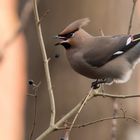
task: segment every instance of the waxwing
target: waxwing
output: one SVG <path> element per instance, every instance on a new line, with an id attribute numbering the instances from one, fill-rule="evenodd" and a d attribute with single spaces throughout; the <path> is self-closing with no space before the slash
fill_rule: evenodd
<path id="1" fill-rule="evenodd" d="M 93 36 L 86 32 L 82 27 L 88 24 L 89 20 L 88 18 L 82 18 L 84 19 L 80 19 L 73 22 L 69 25 L 61 32 L 55 37 L 61 40 L 57 43 L 54 45 L 63 45 L 66 50 L 66 54 L 69 62 L 73 69 L 77 72 L 87 77 L 95 80 L 92 84 L 93 88 L 98 88 L 100 83 L 110 84 L 114 82 L 118 83 L 122 83 L 127 81 L 129 79 L 132 72 L 140 57 L 140 34 L 132 35 L 125 35 L 103 36 Z"/>

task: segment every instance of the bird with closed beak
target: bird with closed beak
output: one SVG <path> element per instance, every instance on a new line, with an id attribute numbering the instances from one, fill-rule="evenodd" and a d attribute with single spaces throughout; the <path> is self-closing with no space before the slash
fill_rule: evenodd
<path id="1" fill-rule="evenodd" d="M 110 84 L 114 82 L 118 83 L 122 83 L 128 81 L 135 66 L 137 64 L 140 57 L 140 34 L 132 35 L 126 35 L 104 36 L 93 36 L 86 32 L 82 27 L 88 24 L 90 20 L 87 18 L 82 18 L 84 19 L 80 19 L 73 22 L 69 25 L 61 32 L 56 36 L 60 41 L 54 45 L 63 45 L 66 50 L 66 54 L 69 62 L 73 69 L 77 72 L 89 78 L 94 79 L 92 86 L 94 89 L 99 88 L 100 84 L 104 83 L 105 84 Z"/>

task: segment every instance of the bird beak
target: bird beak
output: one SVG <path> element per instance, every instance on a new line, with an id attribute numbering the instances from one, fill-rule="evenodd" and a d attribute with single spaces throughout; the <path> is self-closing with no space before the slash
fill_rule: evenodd
<path id="1" fill-rule="evenodd" d="M 58 35 L 57 35 L 52 38 L 57 39 L 64 39 L 66 38 Z"/>
<path id="2" fill-rule="evenodd" d="M 57 35 L 52 37 L 55 39 L 58 39 L 65 40 L 66 38 L 62 36 Z M 53 45 L 57 46 L 62 44 L 64 42 L 62 41 L 56 43 Z"/>

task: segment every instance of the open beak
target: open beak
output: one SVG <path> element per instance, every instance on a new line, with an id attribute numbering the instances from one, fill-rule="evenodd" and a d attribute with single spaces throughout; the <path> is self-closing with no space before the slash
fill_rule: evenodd
<path id="1" fill-rule="evenodd" d="M 66 38 L 62 36 L 57 35 L 52 37 L 55 39 L 59 39 L 63 41 L 60 41 L 54 44 L 55 46 L 60 45 L 61 45 Z"/>

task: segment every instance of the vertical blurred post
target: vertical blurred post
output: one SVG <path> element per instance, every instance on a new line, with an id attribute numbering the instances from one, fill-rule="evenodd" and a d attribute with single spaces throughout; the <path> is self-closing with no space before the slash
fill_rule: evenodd
<path id="1" fill-rule="evenodd" d="M 23 33 L 20 33 L 6 48 L 3 53 L 3 56 L 1 61 L 0 62 L 0 140 L 23 140 L 24 138 L 24 109 L 26 93 L 26 68 L 25 51 L 25 47 L 26 45 Z M 21 23 L 20 22 L 17 11 L 18 5 L 18 0 L 0 0 L 0 52 L 2 47 L 4 47 L 5 43 L 9 41 L 12 38 L 19 28 Z"/>

